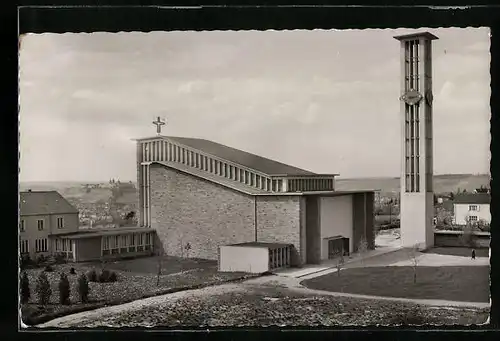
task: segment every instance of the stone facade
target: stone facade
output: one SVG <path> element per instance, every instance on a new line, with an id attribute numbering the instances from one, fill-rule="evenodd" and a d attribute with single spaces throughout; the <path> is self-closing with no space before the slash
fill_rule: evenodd
<path id="1" fill-rule="evenodd" d="M 294 245 L 294 255 L 291 262 L 297 265 L 303 263 L 301 253 L 301 238 L 305 238 L 305 215 L 300 213 L 304 206 L 303 199 L 299 196 L 255 196 L 244 194 L 220 185 L 159 165 L 152 164 L 150 169 L 152 217 L 152 226 L 157 232 L 157 244 L 168 255 L 217 260 L 219 246 L 253 241 L 266 242 L 289 243 Z M 191 249 L 186 251 L 185 247 L 189 242 Z"/>
<path id="2" fill-rule="evenodd" d="M 319 229 L 319 196 L 308 197 L 299 195 L 253 195 L 242 193 L 211 181 L 199 178 L 175 169 L 158 164 L 150 165 L 151 215 L 152 228 L 156 230 L 155 249 L 160 248 L 165 254 L 174 256 L 218 260 L 219 246 L 249 242 L 293 244 L 291 264 L 297 266 L 310 262 L 318 262 L 320 258 Z M 366 220 L 366 215 L 372 215 L 374 211 L 363 207 L 362 214 L 358 211 L 360 227 L 373 229 L 373 220 Z M 373 196 L 367 198 L 373 205 Z M 307 258 L 308 247 L 312 247 Z M 360 200 L 358 206 L 366 202 Z M 354 210 L 359 211 L 354 203 Z M 368 235 L 369 240 L 373 236 Z M 188 243 L 190 248 L 186 249 Z"/>
<path id="3" fill-rule="evenodd" d="M 152 164 L 150 168 L 152 227 L 157 231 L 158 240 L 163 248 L 164 252 L 168 255 L 210 259 L 216 260 L 218 256 L 218 246 L 223 245 L 255 241 L 255 206 L 254 197 L 235 191 L 214 183 L 182 173 L 178 171 L 159 165 Z M 186 253 L 184 248 L 189 243 L 191 247 Z"/>
<path id="4" fill-rule="evenodd" d="M 301 227 L 305 224 L 302 220 L 301 207 L 302 201 L 300 196 L 256 196 L 257 204 L 257 241 L 263 242 L 293 244 L 294 248 L 292 256 L 292 264 L 297 265 L 303 263 L 301 259 Z"/>

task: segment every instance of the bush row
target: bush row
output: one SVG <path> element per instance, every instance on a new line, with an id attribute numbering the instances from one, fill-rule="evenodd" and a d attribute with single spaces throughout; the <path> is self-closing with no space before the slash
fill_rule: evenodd
<path id="1" fill-rule="evenodd" d="M 49 257 L 43 255 L 39 255 L 34 261 L 29 255 L 21 256 L 19 261 L 21 269 L 31 268 L 35 268 L 47 265 L 54 264 L 62 264 L 67 263 L 67 256 L 63 253 L 59 253 Z"/>
<path id="2" fill-rule="evenodd" d="M 47 305 L 50 301 L 52 295 L 52 291 L 50 283 L 45 272 L 41 272 L 37 279 L 35 290 L 37 301 L 40 305 Z M 67 276 L 65 273 L 61 273 L 58 287 L 59 291 L 59 303 L 65 305 L 70 304 L 70 294 L 71 290 L 69 281 Z M 76 288 L 80 302 L 84 303 L 88 303 L 89 288 L 88 281 L 85 275 L 83 274 L 79 276 Z M 28 303 L 31 297 L 31 293 L 29 279 L 26 272 L 23 272 L 20 285 L 21 297 L 21 303 Z"/>
<path id="3" fill-rule="evenodd" d="M 79 301 L 82 303 L 88 303 L 89 287 L 89 282 L 96 282 L 105 283 L 117 281 L 117 275 L 115 272 L 103 269 L 98 276 L 95 268 L 86 274 L 81 274 L 78 278 L 76 289 L 78 293 Z M 41 272 L 38 277 L 36 282 L 35 291 L 37 302 L 41 305 L 47 305 L 49 302 L 52 295 L 52 291 L 50 283 L 45 272 Z M 58 286 L 59 292 L 59 303 L 65 305 L 70 304 L 70 297 L 71 287 L 67 275 L 61 272 Z M 25 271 L 22 273 L 20 286 L 22 303 L 28 303 L 31 295 L 29 279 L 27 274 Z M 70 273 L 74 274 L 74 268 L 72 268 Z"/>

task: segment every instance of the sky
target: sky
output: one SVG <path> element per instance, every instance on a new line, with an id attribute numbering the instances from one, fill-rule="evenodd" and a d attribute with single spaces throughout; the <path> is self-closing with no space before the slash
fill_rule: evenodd
<path id="1" fill-rule="evenodd" d="M 400 66 L 400 45 L 392 36 L 428 30 L 439 37 L 433 44 L 434 138 L 434 174 L 469 173 L 489 173 L 490 113 L 489 28 L 451 29 L 238 31 L 32 34 L 23 36 L 20 47 L 20 181 L 104 181 L 113 178 L 136 180 L 135 138 L 154 136 L 157 128 L 151 122 L 158 116 L 167 119 L 162 135 L 204 138 L 318 173 L 339 173 L 341 178 L 399 176 L 401 163 Z"/>

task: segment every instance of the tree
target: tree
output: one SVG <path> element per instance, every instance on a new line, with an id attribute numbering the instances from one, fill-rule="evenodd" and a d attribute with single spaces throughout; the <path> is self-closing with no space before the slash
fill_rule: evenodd
<path id="1" fill-rule="evenodd" d="M 78 279 L 77 288 L 80 300 L 83 304 L 88 302 L 89 288 L 88 282 L 86 276 L 82 273 L 79 277 Z"/>
<path id="2" fill-rule="evenodd" d="M 436 211 L 437 225 L 438 226 L 447 225 L 451 225 L 453 219 L 453 215 L 452 212 L 449 211 L 442 207 L 438 207 Z"/>
<path id="3" fill-rule="evenodd" d="M 490 224 L 484 219 L 479 219 L 479 221 L 477 223 L 477 227 L 482 231 L 489 231 Z"/>
<path id="4" fill-rule="evenodd" d="M 29 279 L 26 272 L 23 272 L 21 279 L 20 287 L 21 291 L 21 303 L 23 303 L 23 304 L 28 302 L 31 296 L 30 290 Z"/>
<path id="5" fill-rule="evenodd" d="M 70 286 L 69 281 L 65 273 L 61 273 L 60 275 L 59 286 L 59 300 L 60 304 L 66 305 L 70 303 L 69 298 L 70 300 Z"/>
<path id="6" fill-rule="evenodd" d="M 38 277 L 36 287 L 36 292 L 39 304 L 41 305 L 45 305 L 49 303 L 52 293 L 51 287 L 45 272 L 41 272 L 39 276 Z"/>
<path id="7" fill-rule="evenodd" d="M 338 258 L 336 268 L 337 266 L 337 273 L 340 278 L 340 273 L 344 264 L 345 264 L 344 255 L 342 250 L 340 253 L 340 257 Z"/>
<path id="8" fill-rule="evenodd" d="M 156 285 L 159 286 L 160 282 L 160 278 L 162 273 L 163 253 L 161 246 L 158 248 L 157 255 L 157 278 Z"/>
<path id="9" fill-rule="evenodd" d="M 450 199 L 453 200 L 454 200 L 454 196 L 455 196 L 453 192 L 450 192 L 449 195 Z"/>
<path id="10" fill-rule="evenodd" d="M 191 249 L 191 244 L 188 242 L 185 246 L 186 258 L 189 258 L 189 252 Z"/>
<path id="11" fill-rule="evenodd" d="M 462 244 L 468 247 L 475 248 L 476 246 L 476 239 L 474 233 L 474 226 L 470 219 L 468 215 L 466 217 L 466 224 L 463 229 L 461 237 L 461 240 Z"/>
<path id="12" fill-rule="evenodd" d="M 419 246 L 420 245 L 416 244 L 410 249 L 409 248 L 408 255 L 412 265 L 413 273 L 413 277 L 414 285 L 417 281 L 417 272 L 419 253 Z"/>
<path id="13" fill-rule="evenodd" d="M 358 246 L 358 251 L 360 255 L 362 263 L 364 262 L 364 258 L 368 250 L 368 244 L 365 237 L 363 236 L 360 240 Z"/>

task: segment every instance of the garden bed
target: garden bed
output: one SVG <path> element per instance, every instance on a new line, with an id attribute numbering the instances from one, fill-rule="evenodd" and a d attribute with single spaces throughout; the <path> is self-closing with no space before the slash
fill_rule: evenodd
<path id="1" fill-rule="evenodd" d="M 123 261 L 105 265 L 105 269 L 115 271 L 119 280 L 115 282 L 105 283 L 89 282 L 89 302 L 84 304 L 79 302 L 77 288 L 77 280 L 80 274 L 85 273 L 95 268 L 99 275 L 101 268 L 99 264 L 73 264 L 53 265 L 54 272 L 45 272 L 51 285 L 52 293 L 50 303 L 41 307 L 36 300 L 35 288 L 38 275 L 44 269 L 30 269 L 26 270 L 30 281 L 31 297 L 30 301 L 22 306 L 22 321 L 28 325 L 34 325 L 45 322 L 58 317 L 110 305 L 115 305 L 129 302 L 139 299 L 182 290 L 186 290 L 238 280 L 256 276 L 243 273 L 218 273 L 216 264 L 208 261 L 182 260 L 172 257 L 164 257 L 159 284 L 157 286 L 157 274 L 150 271 L 140 273 L 135 270 L 142 268 L 136 264 L 143 264 L 152 263 L 142 269 L 152 269 L 157 267 L 157 262 L 154 258 Z M 66 273 L 71 286 L 70 305 L 59 305 L 59 294 L 58 285 L 61 271 Z M 70 267 L 75 267 L 76 274 L 70 274 Z M 181 265 L 185 263 L 185 268 Z"/>

